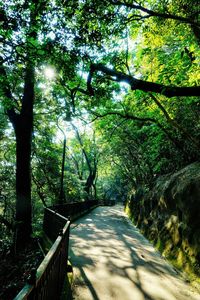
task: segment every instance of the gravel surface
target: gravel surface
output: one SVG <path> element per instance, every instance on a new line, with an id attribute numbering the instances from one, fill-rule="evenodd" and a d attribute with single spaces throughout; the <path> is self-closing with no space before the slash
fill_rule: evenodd
<path id="1" fill-rule="evenodd" d="M 71 225 L 70 252 L 70 260 L 73 266 L 74 277 L 73 290 L 73 299 L 76 300 L 173 300 L 200 300 L 200 295 L 195 292 L 160 255 L 129 220 L 123 211 L 123 207 L 119 205 L 111 207 L 99 207 L 94 210 Z"/>

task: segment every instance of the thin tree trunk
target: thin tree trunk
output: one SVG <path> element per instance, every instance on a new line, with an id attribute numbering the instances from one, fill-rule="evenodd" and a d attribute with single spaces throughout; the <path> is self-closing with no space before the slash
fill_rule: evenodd
<path id="1" fill-rule="evenodd" d="M 66 137 L 64 137 L 63 146 L 63 152 L 62 161 L 61 176 L 60 191 L 59 200 L 59 204 L 61 204 L 65 203 L 66 199 L 65 197 L 64 186 L 64 172 L 65 164 L 66 148 Z"/>

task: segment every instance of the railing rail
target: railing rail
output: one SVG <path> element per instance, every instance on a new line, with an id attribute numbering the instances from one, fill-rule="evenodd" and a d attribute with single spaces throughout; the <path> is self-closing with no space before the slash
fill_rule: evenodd
<path id="1" fill-rule="evenodd" d="M 58 214 L 47 208 L 45 208 L 44 226 L 44 230 L 48 229 L 47 223 L 55 226 L 55 233 L 53 237 L 57 237 L 54 243 L 42 262 L 34 275 L 33 273 L 30 279 L 30 283 L 26 285 L 14 299 L 15 300 L 41 300 L 50 300 L 59 299 L 62 291 L 63 282 L 67 272 L 68 248 L 69 240 L 69 236 L 70 222 L 64 217 Z M 47 234 L 48 236 L 49 232 L 48 230 Z"/>
<path id="2" fill-rule="evenodd" d="M 87 211 L 93 207 L 97 206 L 98 205 L 98 201 L 96 200 L 87 200 L 89 201 L 78 202 L 62 204 L 52 205 L 54 206 L 49 207 L 50 209 L 59 213 L 59 214 L 68 218 L 69 217 L 73 219 L 73 217 L 82 213 L 85 211 Z"/>
<path id="3" fill-rule="evenodd" d="M 58 236 L 68 220 L 68 218 L 49 208 L 45 208 L 44 211 L 43 226 L 43 230 L 44 232 L 52 242 L 54 242 Z"/>

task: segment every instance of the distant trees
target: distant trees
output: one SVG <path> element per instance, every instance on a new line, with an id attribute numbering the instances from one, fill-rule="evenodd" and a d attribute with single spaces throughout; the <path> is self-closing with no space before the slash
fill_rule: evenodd
<path id="1" fill-rule="evenodd" d="M 92 198 L 96 198 L 97 196 L 96 186 L 97 174 L 99 156 L 99 152 L 97 148 L 98 147 L 95 140 L 95 133 L 92 134 L 92 138 L 88 139 L 89 137 L 87 132 L 86 134 L 86 138 L 83 139 L 80 134 L 78 129 L 72 122 L 72 126 L 75 132 L 78 143 L 83 156 L 81 170 L 79 167 L 78 161 L 76 160 L 77 171 L 79 175 L 80 180 L 84 180 L 84 177 L 86 177 L 85 184 L 84 183 L 85 198 L 89 199 Z M 87 176 L 83 173 L 88 173 L 88 175 Z M 84 167 L 86 170 L 82 169 Z M 93 188 L 93 192 L 92 194 L 92 190 Z"/>

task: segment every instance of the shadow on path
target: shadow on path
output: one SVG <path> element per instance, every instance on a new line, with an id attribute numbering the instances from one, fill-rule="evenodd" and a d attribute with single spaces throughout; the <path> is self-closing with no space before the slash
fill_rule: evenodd
<path id="1" fill-rule="evenodd" d="M 97 300 L 188 300 L 200 300 L 200 295 L 194 293 L 187 284 L 178 277 L 175 271 L 129 221 L 123 212 L 122 207 L 117 206 L 113 207 L 99 207 L 87 215 L 77 221 L 71 227 L 70 250 L 70 259 L 74 268 L 74 278 L 73 299 L 78 300 L 88 300 L 92 299 Z"/>

